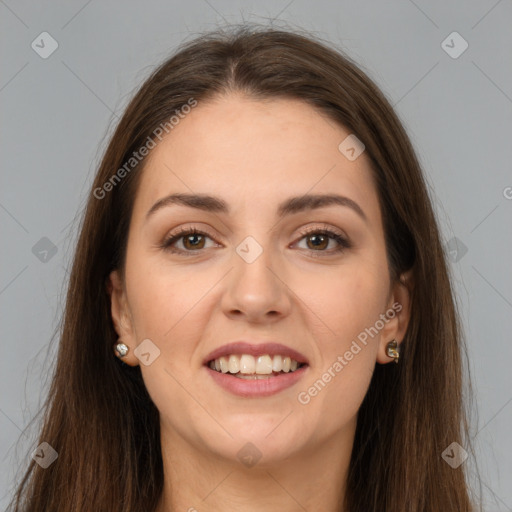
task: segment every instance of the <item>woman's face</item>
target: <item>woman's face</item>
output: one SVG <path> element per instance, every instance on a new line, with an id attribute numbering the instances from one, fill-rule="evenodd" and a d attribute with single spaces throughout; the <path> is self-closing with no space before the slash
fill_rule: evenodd
<path id="1" fill-rule="evenodd" d="M 131 348 L 124 361 L 132 365 L 140 364 L 145 385 L 160 414 L 162 436 L 171 443 L 249 464 L 265 464 L 302 454 L 333 441 L 352 443 L 357 414 L 370 382 L 375 364 L 393 361 L 385 352 L 386 342 L 404 337 L 408 315 L 407 298 L 401 286 L 390 283 L 378 197 L 365 152 L 354 160 L 351 139 L 338 148 L 350 133 L 299 100 L 258 101 L 239 95 L 229 95 L 197 106 L 151 151 L 139 183 L 130 226 L 124 275 L 112 273 L 112 317 L 121 340 Z"/>

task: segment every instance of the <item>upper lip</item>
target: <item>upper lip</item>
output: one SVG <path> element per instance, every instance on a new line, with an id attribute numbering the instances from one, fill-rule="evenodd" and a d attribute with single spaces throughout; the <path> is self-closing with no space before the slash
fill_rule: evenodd
<path id="1" fill-rule="evenodd" d="M 238 341 L 234 342 L 228 343 L 214 350 L 207 355 L 202 364 L 207 364 L 211 361 L 219 358 L 223 356 L 234 354 L 240 355 L 247 354 L 257 357 L 263 355 L 278 355 L 287 356 L 295 360 L 299 363 L 308 363 L 307 358 L 299 352 L 282 344 L 273 342 L 253 343 L 245 341 Z"/>

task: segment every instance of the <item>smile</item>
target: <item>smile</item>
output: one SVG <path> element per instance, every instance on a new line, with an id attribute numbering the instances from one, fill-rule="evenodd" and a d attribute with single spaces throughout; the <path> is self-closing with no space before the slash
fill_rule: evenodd
<path id="1" fill-rule="evenodd" d="M 277 355 L 261 355 L 257 357 L 249 354 L 244 354 L 240 355 L 234 354 L 217 358 L 209 362 L 209 367 L 217 372 L 225 374 L 228 373 L 233 375 L 238 378 L 251 380 L 258 379 L 267 379 L 285 373 L 292 373 L 304 365 L 293 359 L 287 356 Z"/>
<path id="2" fill-rule="evenodd" d="M 232 395 L 245 398 L 256 398 L 269 397 L 277 394 L 296 384 L 305 374 L 309 367 L 307 363 L 300 363 L 288 357 L 266 355 L 255 357 L 244 354 L 240 356 L 234 355 L 226 356 L 210 361 L 204 368 L 216 384 Z M 273 369 L 281 367 L 280 371 Z"/>
<path id="3" fill-rule="evenodd" d="M 251 341 L 237 341 L 226 344 L 213 350 L 203 360 L 203 367 L 217 385 L 232 395 L 247 398 L 267 397 L 278 393 L 294 385 L 305 375 L 309 367 L 309 360 L 298 351 L 281 343 L 274 342 L 267 340 Z"/>

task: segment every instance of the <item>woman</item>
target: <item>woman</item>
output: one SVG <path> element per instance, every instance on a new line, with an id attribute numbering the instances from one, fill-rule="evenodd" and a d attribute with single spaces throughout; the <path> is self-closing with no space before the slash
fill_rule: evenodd
<path id="1" fill-rule="evenodd" d="M 58 357 L 39 448 L 19 487 L 13 511 L 116 511 L 319 510 L 351 512 L 427 512 L 472 510 L 464 472 L 467 426 L 462 400 L 461 335 L 445 258 L 421 169 L 404 129 L 383 94 L 352 61 L 320 42 L 292 32 L 246 28 L 207 34 L 189 43 L 154 72 L 131 101 L 111 140 L 92 186 L 73 264 Z M 38 457 L 47 460 L 50 447 L 57 455 L 49 465 L 37 462 Z"/>

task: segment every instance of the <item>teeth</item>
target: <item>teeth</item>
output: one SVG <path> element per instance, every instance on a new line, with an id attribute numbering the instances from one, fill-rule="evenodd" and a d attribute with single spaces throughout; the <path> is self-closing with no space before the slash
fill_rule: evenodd
<path id="1" fill-rule="evenodd" d="M 273 362 L 272 367 L 273 371 L 274 371 L 278 372 L 282 370 L 282 357 L 279 355 L 275 355 L 273 358 Z"/>
<path id="2" fill-rule="evenodd" d="M 262 355 L 264 356 L 259 356 L 256 363 L 256 369 L 255 373 L 260 374 L 267 374 L 267 375 L 272 373 L 272 358 L 268 355 Z M 246 357 L 250 357 L 254 360 L 253 356 L 248 356 Z"/>
<path id="3" fill-rule="evenodd" d="M 230 355 L 228 361 L 228 367 L 229 373 L 230 373 L 234 374 L 239 372 L 240 370 L 240 359 L 238 356 L 234 355 Z"/>
<path id="4" fill-rule="evenodd" d="M 300 364 L 295 360 L 287 356 L 276 355 L 272 356 L 268 355 L 263 355 L 256 358 L 248 354 L 238 355 L 232 354 L 228 356 L 223 356 L 214 360 L 209 363 L 210 368 L 219 372 L 224 373 L 237 374 L 237 377 L 248 379 L 266 378 L 264 376 L 274 373 L 282 372 L 286 373 L 296 371 Z"/>
<path id="5" fill-rule="evenodd" d="M 255 373 L 256 366 L 255 362 L 254 357 L 253 357 L 249 355 L 242 355 L 240 358 L 240 373 L 245 374 L 251 374 Z M 234 357 L 236 356 L 231 356 Z"/>
<path id="6" fill-rule="evenodd" d="M 220 368 L 220 370 L 222 373 L 226 373 L 229 371 L 228 364 L 228 359 L 225 357 L 223 356 L 218 359 Z M 217 360 L 215 360 L 215 366 L 217 366 Z"/>

